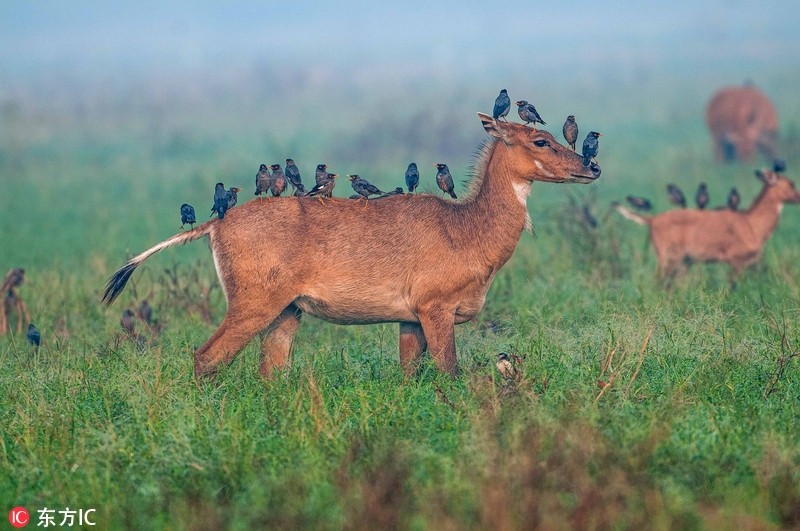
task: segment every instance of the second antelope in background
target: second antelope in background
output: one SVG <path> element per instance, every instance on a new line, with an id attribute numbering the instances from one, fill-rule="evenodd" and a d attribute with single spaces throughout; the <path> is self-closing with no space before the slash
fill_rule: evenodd
<path id="1" fill-rule="evenodd" d="M 757 171 L 756 175 L 764 184 L 762 191 L 746 211 L 681 209 L 668 211 L 654 216 L 640 215 L 620 205 L 615 205 L 615 209 L 627 219 L 650 227 L 650 238 L 658 257 L 660 273 L 664 276 L 671 276 L 686 265 L 687 260 L 706 262 L 720 261 L 728 263 L 736 275 L 760 258 L 765 243 L 769 238 L 777 225 L 784 203 L 800 203 L 800 195 L 792 181 L 774 171 Z"/>

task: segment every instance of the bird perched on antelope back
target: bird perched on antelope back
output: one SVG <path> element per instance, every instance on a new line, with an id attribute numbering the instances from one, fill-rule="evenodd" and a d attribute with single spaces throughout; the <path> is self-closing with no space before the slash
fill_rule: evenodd
<path id="1" fill-rule="evenodd" d="M 183 228 L 185 224 L 189 224 L 193 227 L 196 222 L 196 216 L 195 212 L 194 207 L 188 204 L 182 204 L 180 208 L 181 222 L 182 223 L 181 228 Z"/>
<path id="2" fill-rule="evenodd" d="M 416 163 L 413 162 L 409 164 L 405 174 L 405 182 L 407 186 L 409 193 L 414 193 L 419 183 L 419 174 Z"/>
<path id="3" fill-rule="evenodd" d="M 307 196 L 314 197 L 318 197 L 320 201 L 324 198 L 332 198 L 332 191 L 335 186 L 335 180 L 338 176 L 338 174 L 328 174 L 328 179 L 319 184 L 315 186 L 308 192 Z"/>
<path id="4" fill-rule="evenodd" d="M 294 194 L 295 196 L 304 195 L 306 191 L 302 182 L 301 176 L 298 168 L 293 160 L 289 158 L 290 159 L 286 159 L 285 175 L 288 181 L 295 190 Z"/>
<path id="5" fill-rule="evenodd" d="M 279 197 L 284 191 L 286 187 L 286 178 L 280 164 L 273 164 L 269 167 L 272 169 L 272 173 L 270 177 L 270 191 L 273 197 Z"/>
<path id="6" fill-rule="evenodd" d="M 327 165 L 322 163 L 317 165 L 315 175 L 316 185 L 319 185 L 326 181 L 330 179 L 330 175 L 327 171 Z"/>
<path id="7" fill-rule="evenodd" d="M 269 171 L 266 164 L 262 163 L 257 173 L 255 182 L 256 184 L 255 195 L 258 196 L 262 194 L 262 193 L 266 194 L 269 188 L 270 180 L 270 176 Z"/>
<path id="8" fill-rule="evenodd" d="M 681 190 L 677 186 L 673 184 L 667 184 L 667 190 L 669 199 L 672 204 L 679 206 L 682 208 L 686 208 L 686 200 L 685 196 Z"/>
<path id="9" fill-rule="evenodd" d="M 648 211 L 652 209 L 651 202 L 645 198 L 629 195 L 625 198 L 632 206 L 638 210 Z"/>
<path id="10" fill-rule="evenodd" d="M 368 199 L 370 195 L 381 195 L 384 193 L 367 180 L 362 178 L 358 174 L 348 176 L 352 187 L 359 195 L 365 199 Z"/>
<path id="11" fill-rule="evenodd" d="M 535 128 L 535 123 L 541 123 L 542 125 L 546 125 L 534 106 L 525 100 L 521 100 L 516 102 L 518 106 L 518 115 L 526 124 L 533 123 Z"/>
<path id="12" fill-rule="evenodd" d="M 732 210 L 737 211 L 740 203 L 740 196 L 736 187 L 732 187 L 729 194 L 728 199 L 728 207 Z"/>
<path id="13" fill-rule="evenodd" d="M 587 136 L 584 141 L 582 146 L 583 166 L 588 166 L 593 158 L 596 157 L 599 149 L 599 136 L 603 136 L 600 133 L 592 131 Z"/>
<path id="14" fill-rule="evenodd" d="M 242 190 L 236 187 L 232 187 L 227 190 L 226 194 L 227 202 L 227 211 L 234 207 L 237 203 L 238 199 L 238 193 Z"/>
<path id="15" fill-rule="evenodd" d="M 502 89 L 496 99 L 494 104 L 493 113 L 493 118 L 496 119 L 503 118 L 507 116 L 510 110 L 511 105 L 511 101 L 509 97 L 506 89 Z"/>
<path id="16" fill-rule="evenodd" d="M 562 129 L 563 135 L 566 141 L 573 151 L 576 151 L 576 142 L 578 138 L 579 132 L 578 126 L 575 120 L 574 115 L 569 115 L 566 120 L 564 124 Z"/>
<path id="17" fill-rule="evenodd" d="M 709 195 L 707 189 L 706 183 L 701 183 L 698 188 L 695 198 L 697 206 L 701 210 L 705 208 L 709 201 Z"/>
<path id="18" fill-rule="evenodd" d="M 225 188 L 223 183 L 220 182 L 215 185 L 214 201 L 211 213 L 212 217 L 215 212 L 220 219 L 224 219 L 225 214 L 228 208 L 228 192 Z"/>
<path id="19" fill-rule="evenodd" d="M 30 323 L 28 328 L 27 335 L 27 339 L 30 344 L 36 346 L 34 347 L 39 347 L 41 343 L 41 334 L 37 327 L 32 323 Z"/>
<path id="20" fill-rule="evenodd" d="M 457 199 L 457 196 L 454 191 L 454 183 L 447 164 L 440 163 L 436 163 L 437 170 L 436 181 L 439 188 L 444 192 L 450 195 L 452 198 Z"/>

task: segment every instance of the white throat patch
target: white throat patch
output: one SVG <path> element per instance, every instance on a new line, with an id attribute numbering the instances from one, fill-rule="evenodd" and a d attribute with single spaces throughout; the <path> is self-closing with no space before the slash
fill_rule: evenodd
<path id="1" fill-rule="evenodd" d="M 527 231 L 532 233 L 533 229 L 532 221 L 529 214 L 526 201 L 531 191 L 532 186 L 532 182 L 514 182 L 512 185 L 517 198 L 522 206 L 525 208 L 526 214 L 524 229 Z"/>
<path id="2" fill-rule="evenodd" d="M 547 176 L 548 177 L 553 177 L 555 176 L 551 173 L 545 170 L 543 166 L 540 161 L 536 160 L 534 162 L 538 169 L 542 171 L 543 175 Z"/>

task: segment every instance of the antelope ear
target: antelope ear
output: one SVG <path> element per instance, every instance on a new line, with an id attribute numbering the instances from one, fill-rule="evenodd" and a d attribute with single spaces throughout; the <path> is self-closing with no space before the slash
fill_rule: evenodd
<path id="1" fill-rule="evenodd" d="M 505 132 L 501 129 L 502 125 L 496 120 L 490 116 L 486 114 L 478 112 L 478 116 L 482 122 L 483 126 L 487 133 L 496 138 L 505 139 Z"/>

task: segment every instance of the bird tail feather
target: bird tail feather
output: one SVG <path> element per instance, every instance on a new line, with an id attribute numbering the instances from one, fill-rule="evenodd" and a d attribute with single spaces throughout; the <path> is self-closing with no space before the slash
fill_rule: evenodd
<path id="1" fill-rule="evenodd" d="M 649 225 L 651 219 L 650 217 L 641 215 L 636 213 L 617 203 L 612 206 L 618 211 L 621 215 L 627 219 L 635 222 L 642 225 Z"/>

